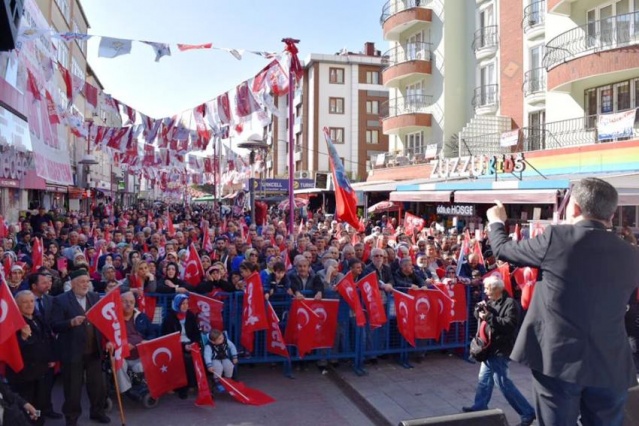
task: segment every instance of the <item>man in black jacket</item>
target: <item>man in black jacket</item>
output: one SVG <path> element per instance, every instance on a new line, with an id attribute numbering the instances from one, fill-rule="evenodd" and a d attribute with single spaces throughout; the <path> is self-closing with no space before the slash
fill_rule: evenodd
<path id="1" fill-rule="evenodd" d="M 573 186 L 565 214 L 570 225 L 550 226 L 538 237 L 517 242 L 511 242 L 505 229 L 506 212 L 501 203 L 487 211 L 490 244 L 497 258 L 522 266 L 540 268 L 540 280 L 535 286 L 534 296 L 513 350 L 511 359 L 531 367 L 537 415 L 541 425 L 574 425 L 579 415 L 583 424 L 622 425 L 625 406 L 629 388 L 638 385 L 630 347 L 627 341 L 624 324 L 627 303 L 639 282 L 639 250 L 607 230 L 617 209 L 618 195 L 614 187 L 600 179 L 586 177 Z"/>
<path id="2" fill-rule="evenodd" d="M 486 327 L 490 333 L 490 342 L 488 348 L 488 358 L 481 363 L 474 404 L 470 407 L 463 407 L 464 412 L 487 410 L 492 393 L 495 381 L 506 399 L 513 408 L 521 417 L 521 426 L 529 426 L 535 419 L 535 411 L 508 376 L 508 369 L 509 357 L 514 344 L 519 322 L 519 308 L 517 304 L 504 290 L 504 284 L 501 278 L 494 275 L 484 280 L 484 291 L 488 298 L 488 302 L 479 302 L 475 309 L 475 315 L 480 323 L 479 327 Z"/>

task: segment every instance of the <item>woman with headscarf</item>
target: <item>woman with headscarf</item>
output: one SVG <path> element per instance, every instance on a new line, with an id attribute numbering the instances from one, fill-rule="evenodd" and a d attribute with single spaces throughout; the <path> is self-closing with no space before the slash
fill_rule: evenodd
<path id="1" fill-rule="evenodd" d="M 166 266 L 165 272 L 165 276 L 159 280 L 157 288 L 157 293 L 183 293 L 187 292 L 187 286 L 185 282 L 179 278 L 178 273 L 179 268 L 176 262 L 169 262 Z"/>
<path id="2" fill-rule="evenodd" d="M 192 358 L 190 352 L 193 345 L 199 345 L 201 337 L 197 322 L 197 318 L 189 309 L 189 298 L 187 294 L 178 294 L 173 299 L 171 309 L 167 313 L 161 327 L 161 334 L 166 335 L 177 332 L 180 332 L 180 339 L 182 344 L 187 378 L 187 386 L 176 389 L 179 399 L 186 399 L 188 396 L 188 388 L 196 386 L 196 381 Z"/>

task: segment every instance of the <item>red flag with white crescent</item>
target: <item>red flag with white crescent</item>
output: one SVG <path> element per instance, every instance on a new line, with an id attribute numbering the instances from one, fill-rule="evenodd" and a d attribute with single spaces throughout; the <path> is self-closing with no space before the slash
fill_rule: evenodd
<path id="1" fill-rule="evenodd" d="M 269 329 L 267 333 L 267 352 L 269 352 L 290 359 L 290 356 L 283 336 L 279 324 L 280 321 L 275 311 L 270 302 L 267 302 L 267 307 L 269 318 Z"/>
<path id="2" fill-rule="evenodd" d="M 123 316 L 122 305 L 119 288 L 116 288 L 103 297 L 86 312 L 86 318 L 90 322 L 104 335 L 106 339 L 114 345 L 113 355 L 115 362 L 115 368 L 120 369 L 124 364 L 125 359 L 129 354 L 128 341 L 126 331 L 126 325 Z"/>
<path id="3" fill-rule="evenodd" d="M 450 322 L 466 322 L 468 315 L 466 292 L 466 286 L 460 283 L 448 284 L 436 283 L 435 286 L 452 300 L 453 304 L 451 310 L 451 315 Z"/>
<path id="4" fill-rule="evenodd" d="M 298 350 L 298 355 L 302 358 L 313 350 L 315 343 L 315 335 L 316 331 L 320 325 L 321 319 L 307 303 L 308 299 L 303 300 L 295 299 L 292 303 L 289 312 L 289 317 L 287 321 L 287 326 L 285 332 L 285 337 L 287 344 L 296 346 Z"/>
<path id="5" fill-rule="evenodd" d="M 333 348 L 337 333 L 339 300 L 331 299 L 324 299 L 320 300 L 312 299 L 306 299 L 306 302 L 310 307 L 314 313 L 318 316 L 319 320 L 314 333 L 312 333 L 314 337 L 313 349 L 328 349 Z"/>
<path id="6" fill-rule="evenodd" d="M 241 344 L 249 351 L 253 351 L 253 339 L 255 330 L 256 331 L 269 329 L 266 313 L 263 289 L 260 277 L 258 273 L 254 272 L 245 280 L 246 284 L 243 302 L 241 339 Z"/>
<path id="7" fill-rule="evenodd" d="M 43 266 L 43 244 L 41 239 L 35 236 L 34 241 L 32 248 L 32 271 L 36 271 Z"/>
<path id="8" fill-rule="evenodd" d="M 397 316 L 397 326 L 400 333 L 411 346 L 415 347 L 415 297 L 397 290 L 393 290 L 395 308 Z"/>
<path id="9" fill-rule="evenodd" d="M 12 336 L 26 325 L 27 325 L 6 283 L 0 283 L 0 344 L 4 343 Z"/>
<path id="10" fill-rule="evenodd" d="M 152 397 L 156 399 L 168 392 L 174 389 L 183 387 L 187 385 L 187 380 L 180 336 L 179 331 L 171 334 L 140 343 L 137 347 L 140 357 L 148 387 Z"/>
<path id="11" fill-rule="evenodd" d="M 437 307 L 438 311 L 438 327 L 440 331 L 448 331 L 452 320 L 453 300 L 447 294 L 436 288 L 431 295 L 431 302 L 434 298 L 434 301 Z"/>
<path id="12" fill-rule="evenodd" d="M 201 261 L 194 244 L 191 243 L 188 250 L 188 256 L 186 260 L 186 266 L 185 266 L 183 279 L 189 284 L 193 286 L 198 286 L 202 282 L 204 278 L 204 274 L 203 267 Z"/>
<path id="13" fill-rule="evenodd" d="M 427 289 L 409 289 L 409 294 L 415 298 L 415 338 L 420 339 L 438 339 L 441 333 L 439 326 L 439 310 L 436 299 L 437 296 L 432 296 L 432 292 L 438 292 L 437 290 Z"/>
<path id="14" fill-rule="evenodd" d="M 356 323 L 358 327 L 363 327 L 366 323 L 366 319 L 364 314 L 359 296 L 357 291 L 357 287 L 355 283 L 351 272 L 349 271 L 337 284 L 335 288 L 343 299 L 344 299 L 355 314 Z"/>
<path id="15" fill-rule="evenodd" d="M 210 406 L 214 407 L 215 403 L 212 397 L 208 383 L 207 375 L 199 345 L 195 344 L 192 347 L 191 352 L 196 379 L 198 392 L 195 404 L 197 406 Z"/>
<path id="16" fill-rule="evenodd" d="M 521 303 L 523 309 L 527 310 L 529 307 L 533 296 L 535 283 L 537 282 L 538 272 L 538 268 L 524 267 L 520 267 L 515 270 L 512 274 L 520 288 L 522 292 Z"/>
<path id="17" fill-rule="evenodd" d="M 384 305 L 379 288 L 379 284 L 377 276 L 375 272 L 372 272 L 357 282 L 357 285 L 361 292 L 368 314 L 369 325 L 372 329 L 382 327 L 387 322 L 387 318 Z"/>
<path id="18" fill-rule="evenodd" d="M 504 287 L 510 297 L 514 297 L 514 293 L 512 287 L 511 276 L 509 264 L 504 262 L 496 268 L 482 276 L 482 280 L 483 280 L 491 276 L 496 275 L 502 279 L 504 283 Z"/>
<path id="19" fill-rule="evenodd" d="M 274 398 L 256 389 L 248 387 L 242 383 L 229 378 L 219 377 L 218 378 L 223 386 L 230 395 L 238 401 L 244 404 L 258 406 L 265 405 L 276 401 Z"/>

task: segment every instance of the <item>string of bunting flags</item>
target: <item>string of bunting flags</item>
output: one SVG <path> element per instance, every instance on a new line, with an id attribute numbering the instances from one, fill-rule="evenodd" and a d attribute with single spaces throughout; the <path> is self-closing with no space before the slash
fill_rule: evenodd
<path id="1" fill-rule="evenodd" d="M 190 154 L 205 151 L 212 139 L 225 139 L 231 134 L 240 135 L 245 124 L 256 119 L 262 127 L 270 122 L 272 113 L 278 117 L 281 113 L 275 105 L 274 96 L 288 94 L 290 70 L 298 82 L 301 77 L 301 66 L 297 57 L 297 49 L 293 43 L 287 43 L 284 51 L 279 54 L 253 51 L 248 52 L 272 60 L 252 78 L 241 83 L 233 89 L 197 106 L 169 117 L 155 119 L 140 112 L 96 87 L 58 62 L 54 43 L 50 42 L 47 48 L 42 48 L 44 35 L 68 42 L 86 40 L 91 37 L 101 37 L 99 56 L 114 58 L 130 52 L 133 40 L 121 39 L 77 33 L 58 33 L 51 30 L 28 28 L 21 30 L 17 51 L 18 59 L 26 41 L 36 41 L 38 54 L 37 69 L 26 67 L 24 86 L 36 102 L 45 103 L 50 125 L 66 124 L 76 137 L 87 139 L 90 146 L 108 153 L 116 162 L 131 173 L 146 177 L 154 187 L 158 183 L 163 191 L 186 185 L 189 180 L 188 170 L 192 170 L 191 179 L 196 183 L 203 183 L 207 175 L 221 173 L 218 160 Z M 84 118 L 73 106 L 75 99 L 81 92 L 85 98 L 88 112 L 93 115 L 99 110 L 121 115 L 123 127 L 102 126 Z M 196 45 L 176 44 L 180 52 L 203 49 L 218 49 L 228 51 L 239 60 L 245 50 L 217 47 L 210 43 Z M 171 54 L 171 47 L 165 43 L 139 41 L 153 48 L 156 53 L 156 61 Z M 57 70 L 65 84 L 65 93 L 56 93 L 52 78 Z M 228 170 L 233 171 L 236 157 L 227 149 Z"/>

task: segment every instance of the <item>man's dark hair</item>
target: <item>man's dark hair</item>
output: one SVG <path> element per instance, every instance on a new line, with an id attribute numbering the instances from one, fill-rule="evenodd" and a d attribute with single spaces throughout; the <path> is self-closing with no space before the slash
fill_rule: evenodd
<path id="1" fill-rule="evenodd" d="M 610 221 L 616 211 L 618 202 L 618 194 L 615 188 L 609 183 L 603 180 L 596 178 L 585 178 L 574 184 L 571 193 L 572 196 L 581 209 L 582 215 L 586 218 L 604 221 Z"/>
<path id="2" fill-rule="evenodd" d="M 273 271 L 276 272 L 284 272 L 286 271 L 286 267 L 284 263 L 282 262 L 276 262 L 273 266 Z"/>

